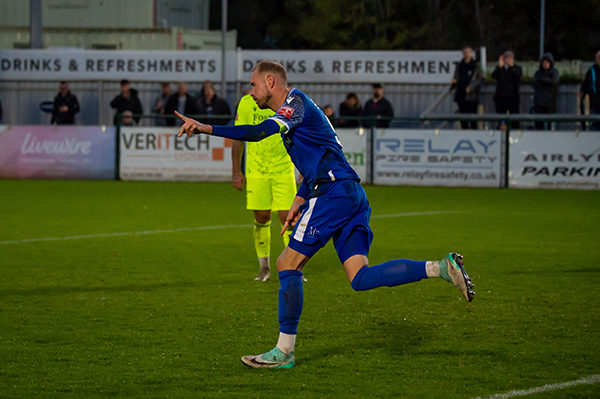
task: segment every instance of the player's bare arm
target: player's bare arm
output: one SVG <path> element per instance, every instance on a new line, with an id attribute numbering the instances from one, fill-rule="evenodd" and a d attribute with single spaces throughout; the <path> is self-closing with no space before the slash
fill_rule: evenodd
<path id="1" fill-rule="evenodd" d="M 232 184 L 238 191 L 243 191 L 243 187 L 246 185 L 246 181 L 241 169 L 241 161 L 243 153 L 244 143 L 240 141 L 234 140 L 232 146 Z"/>
<path id="2" fill-rule="evenodd" d="M 300 212 L 299 208 L 306 200 L 300 196 L 296 196 L 292 205 L 289 211 L 281 232 L 281 235 L 283 235 L 288 227 L 290 226 L 294 227 L 296 224 L 300 216 Z"/>

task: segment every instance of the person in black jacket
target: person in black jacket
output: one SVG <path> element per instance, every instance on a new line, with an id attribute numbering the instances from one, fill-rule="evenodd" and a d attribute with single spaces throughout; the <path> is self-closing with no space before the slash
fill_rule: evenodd
<path id="1" fill-rule="evenodd" d="M 197 102 L 200 110 L 200 114 L 207 115 L 231 115 L 231 109 L 225 100 L 218 97 L 211 81 L 205 81 L 203 87 L 197 99 Z M 227 125 L 231 119 L 223 118 L 214 118 L 209 117 L 201 119 L 203 123 L 211 125 Z"/>
<path id="2" fill-rule="evenodd" d="M 520 80 L 522 76 L 522 68 L 514 63 L 514 53 L 510 51 L 506 51 L 499 59 L 498 65 L 491 76 L 497 81 L 496 90 L 494 97 L 496 112 L 500 114 L 504 114 L 508 113 L 515 114 L 519 113 L 520 99 L 520 94 L 519 90 Z M 519 126 L 519 122 L 513 122 L 512 127 L 518 130 Z"/>
<path id="3" fill-rule="evenodd" d="M 122 80 L 120 83 L 121 94 L 117 96 L 111 101 L 110 106 L 117 111 L 114 117 L 113 122 L 116 126 L 117 122 L 117 115 L 127 110 L 131 111 L 134 114 L 142 114 L 143 110 L 142 105 L 139 99 L 137 90 L 131 88 L 129 80 Z M 139 123 L 140 117 L 136 116 L 134 119 L 136 123 Z"/>
<path id="4" fill-rule="evenodd" d="M 589 96 L 590 108 L 590 114 L 600 114 L 600 51 L 598 51 L 595 56 L 596 64 L 592 65 L 585 75 L 585 78 L 580 88 L 580 98 L 582 99 L 587 95 Z M 600 130 L 600 122 L 593 122 L 590 130 L 594 130 L 596 131 Z"/>
<path id="5" fill-rule="evenodd" d="M 341 128 L 355 128 L 360 126 L 360 119 L 344 119 L 344 117 L 360 117 L 362 114 L 362 106 L 355 92 L 348 93 L 344 102 L 340 103 L 339 108 L 339 117 L 338 126 Z"/>
<path id="6" fill-rule="evenodd" d="M 483 72 L 480 65 L 473 59 L 473 49 L 469 46 L 465 46 L 462 51 L 463 55 L 463 59 L 459 65 L 455 69 L 454 77 L 451 82 L 452 86 L 456 89 L 454 101 L 458 104 L 459 113 L 468 113 L 473 114 L 477 113 L 477 109 L 479 102 L 479 93 L 484 81 Z M 461 120 L 461 129 L 477 129 L 477 121 L 465 121 Z"/>
<path id="7" fill-rule="evenodd" d="M 551 53 L 544 53 L 540 61 L 540 66 L 538 70 L 535 74 L 532 81 L 532 85 L 534 89 L 534 112 L 538 114 L 551 114 L 556 113 L 556 107 L 558 96 L 558 85 L 560 77 L 558 70 L 554 67 L 554 59 Z M 536 120 L 535 125 L 536 130 L 544 130 L 545 122 Z M 548 121 L 548 130 L 550 130 L 551 123 Z"/>
<path id="8" fill-rule="evenodd" d="M 177 88 L 177 93 L 170 96 L 165 105 L 164 113 L 167 115 L 173 115 L 175 110 L 181 114 L 190 115 L 199 115 L 201 113 L 197 105 L 196 99 L 187 93 L 187 86 L 185 82 L 179 82 Z M 167 126 L 182 125 L 182 120 L 178 118 L 170 118 L 165 120 Z"/>
<path id="9" fill-rule="evenodd" d="M 66 125 L 74 125 L 74 115 L 80 112 L 80 107 L 76 96 L 70 92 L 69 87 L 67 82 L 61 81 L 59 85 L 59 92 L 54 99 L 54 103 L 52 113 L 51 124 Z"/>
<path id="10" fill-rule="evenodd" d="M 382 128 L 388 128 L 394 115 L 393 109 L 391 103 L 383 97 L 383 89 L 382 84 L 376 83 L 372 85 L 373 93 L 372 99 L 368 100 L 363 110 L 363 116 L 367 118 L 362 121 L 363 127 L 373 127 L 373 119 L 376 119 L 375 123 L 375 127 Z"/>

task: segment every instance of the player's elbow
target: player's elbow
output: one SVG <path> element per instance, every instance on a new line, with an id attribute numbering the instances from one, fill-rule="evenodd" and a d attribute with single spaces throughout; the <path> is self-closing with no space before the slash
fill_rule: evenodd
<path id="1" fill-rule="evenodd" d="M 255 142 L 256 142 L 260 141 L 266 137 L 262 131 L 256 126 L 249 125 L 249 127 L 246 136 L 244 137 L 244 141 Z"/>

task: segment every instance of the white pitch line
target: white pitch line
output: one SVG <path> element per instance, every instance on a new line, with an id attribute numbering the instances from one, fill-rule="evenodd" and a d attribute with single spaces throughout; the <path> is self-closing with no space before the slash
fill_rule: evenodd
<path id="1" fill-rule="evenodd" d="M 581 378 L 577 380 L 561 383 L 547 385 L 540 387 L 533 388 L 526 390 L 515 390 L 501 394 L 495 394 L 490 396 L 473 398 L 476 399 L 504 399 L 516 397 L 520 397 L 542 392 L 549 391 L 564 389 L 578 385 L 585 384 L 595 384 L 600 382 L 600 374 L 596 374 Z"/>
<path id="2" fill-rule="evenodd" d="M 188 228 L 182 228 L 166 230 L 155 230 L 135 232 L 101 233 L 103 234 L 84 235 L 64 237 L 53 237 L 29 239 L 5 241 L 1 241 L 0 245 L 7 244 L 11 244 L 35 242 L 54 241 L 60 241 L 82 239 L 93 238 L 112 237 L 136 235 L 158 234 L 165 233 L 173 233 L 187 231 L 196 231 L 222 229 L 241 228 L 253 227 L 253 225 L 245 224 L 243 225 L 226 225 L 208 226 Z M 429 211 L 427 212 L 397 213 L 398 214 L 378 215 L 372 216 L 372 219 L 414 216 L 427 215 L 454 213 L 462 213 L 455 211 Z"/>
<path id="3" fill-rule="evenodd" d="M 207 226 L 191 228 L 181 228 L 169 230 L 157 230 L 134 232 L 128 232 L 110 233 L 89 235 L 85 235 L 65 237 L 56 237 L 44 238 L 30 239 L 7 241 L 0 242 L 0 244 L 9 244 L 33 242 L 49 241 L 70 240 L 90 238 L 112 237 L 134 235 L 158 234 L 163 233 L 170 233 L 186 231 L 195 231 L 219 229 L 240 228 L 252 227 L 254 225 L 223 225 L 219 226 Z"/>

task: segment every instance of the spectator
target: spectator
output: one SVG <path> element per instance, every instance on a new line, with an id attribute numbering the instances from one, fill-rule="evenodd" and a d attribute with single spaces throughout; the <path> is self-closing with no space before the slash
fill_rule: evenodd
<path id="1" fill-rule="evenodd" d="M 519 83 L 522 76 L 522 68 L 514 63 L 514 53 L 511 51 L 506 51 L 499 59 L 498 65 L 492 74 L 492 78 L 496 79 L 497 83 L 494 98 L 496 112 L 500 114 L 512 113 L 516 114 L 519 113 L 520 100 L 519 87 Z M 518 121 L 513 123 L 511 127 L 518 129 L 520 125 Z"/>
<path id="2" fill-rule="evenodd" d="M 170 82 L 163 82 L 161 85 L 161 95 L 156 98 L 153 105 L 152 109 L 152 113 L 161 115 L 165 115 L 165 107 L 166 103 L 171 95 L 171 86 Z M 165 118 L 155 118 L 155 126 L 166 126 L 167 124 Z"/>
<path id="3" fill-rule="evenodd" d="M 392 106 L 388 100 L 383 97 L 383 89 L 382 84 L 376 83 L 372 85 L 373 93 L 372 99 L 368 100 L 364 107 L 363 114 L 367 119 L 363 120 L 363 127 L 373 127 L 374 118 L 375 120 L 375 127 L 382 128 L 389 128 L 390 120 L 394 115 Z"/>
<path id="4" fill-rule="evenodd" d="M 554 68 L 554 59 L 552 53 L 544 53 L 540 61 L 540 66 L 538 70 L 535 74 L 532 81 L 532 85 L 534 89 L 534 112 L 537 114 L 551 114 L 556 113 L 556 107 L 558 95 L 558 85 L 560 76 L 558 70 Z M 536 120 L 535 125 L 536 130 L 544 130 L 546 122 Z M 550 130 L 551 123 L 548 121 L 548 130 Z"/>
<path id="5" fill-rule="evenodd" d="M 196 99 L 187 92 L 187 86 L 185 82 L 179 82 L 177 88 L 177 93 L 170 96 L 165 106 L 165 114 L 169 115 L 173 115 L 176 110 L 180 113 L 186 115 L 197 115 L 201 113 L 198 108 Z M 183 121 L 178 118 L 166 119 L 166 125 L 169 126 L 182 125 Z"/>
<path id="6" fill-rule="evenodd" d="M 131 111 L 127 110 L 125 110 L 122 114 L 122 126 L 135 126 L 136 124 L 133 118 L 133 114 Z"/>
<path id="7" fill-rule="evenodd" d="M 483 73 L 480 65 L 473 58 L 473 49 L 469 46 L 465 46 L 462 51 L 463 55 L 463 59 L 459 65 L 455 69 L 454 77 L 451 82 L 452 86 L 456 88 L 454 101 L 458 104 L 459 113 L 476 114 L 479 101 L 480 90 L 484 80 Z M 477 129 L 477 121 L 467 121 L 461 120 L 461 129 Z"/>
<path id="8" fill-rule="evenodd" d="M 328 104 L 327 106 L 326 104 L 322 110 L 325 115 L 329 120 L 332 126 L 336 125 L 334 124 L 335 120 L 334 111 L 331 105 Z"/>
<path id="9" fill-rule="evenodd" d="M 80 107 L 76 96 L 71 93 L 67 82 L 61 81 L 59 85 L 59 92 L 54 99 L 54 103 L 52 113 L 51 124 L 66 125 L 74 125 L 74 115 L 80 112 Z"/>
<path id="10" fill-rule="evenodd" d="M 127 80 L 122 80 L 120 83 L 121 94 L 117 96 L 111 101 L 110 106 L 117 111 L 114 117 L 113 121 L 116 126 L 117 122 L 117 115 L 127 110 L 131 111 L 133 115 L 134 114 L 142 114 L 143 110 L 142 105 L 138 97 L 138 91 L 130 87 L 130 82 Z M 136 124 L 139 123 L 140 117 L 134 117 Z"/>
<path id="11" fill-rule="evenodd" d="M 355 92 L 348 93 L 344 102 L 340 103 L 339 108 L 339 117 L 338 126 L 342 128 L 355 128 L 360 126 L 360 119 L 343 119 L 343 117 L 360 117 L 362 114 L 362 106 Z"/>
<path id="12" fill-rule="evenodd" d="M 198 105 L 200 110 L 200 114 L 207 115 L 231 115 L 231 109 L 225 100 L 218 97 L 211 81 L 206 81 L 198 97 Z M 207 117 L 202 120 L 203 123 L 214 125 L 227 125 L 230 119 L 220 118 L 213 118 Z"/>
<path id="13" fill-rule="evenodd" d="M 590 110 L 590 115 L 595 115 L 600 114 L 600 51 L 598 51 L 595 56 L 596 64 L 592 65 L 586 74 L 580 89 L 580 98 L 582 99 L 587 95 L 589 96 Z M 596 131 L 600 130 L 600 122 L 593 122 L 590 130 L 594 130 Z"/>

